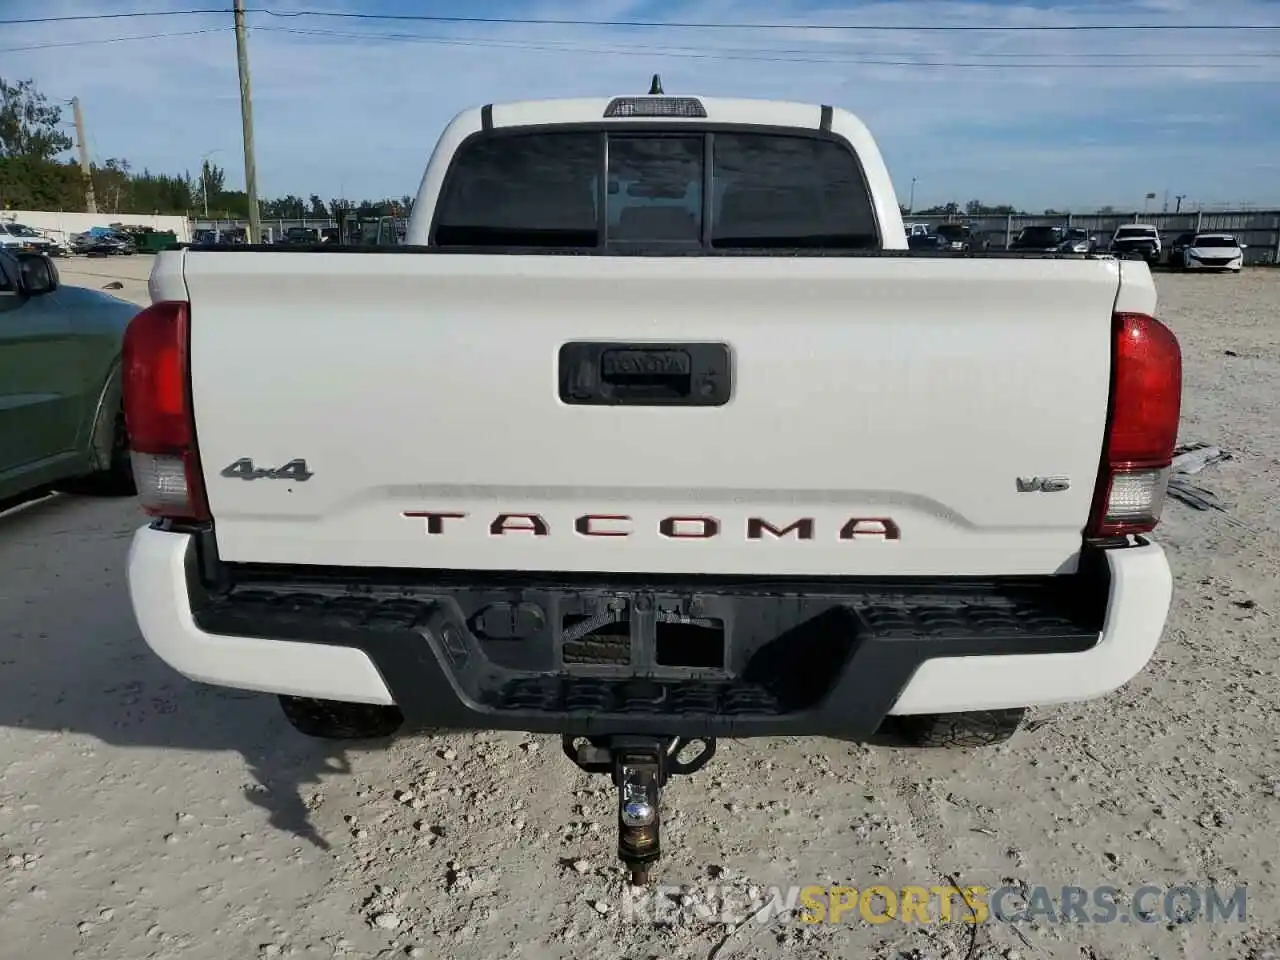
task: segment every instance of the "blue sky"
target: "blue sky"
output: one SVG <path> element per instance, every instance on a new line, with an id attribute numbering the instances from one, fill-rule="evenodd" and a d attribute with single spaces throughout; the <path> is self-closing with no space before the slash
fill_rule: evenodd
<path id="1" fill-rule="evenodd" d="M 1185 204 L 1280 203 L 1280 31 L 963 32 L 633 28 L 598 26 L 433 23 L 253 15 L 249 16 L 259 193 L 361 198 L 413 194 L 440 128 L 461 108 L 510 99 L 644 92 L 652 72 L 661 72 L 667 92 L 836 103 L 860 115 L 876 135 L 904 202 L 916 177 L 916 206 L 974 198 L 1028 208 L 1141 207 L 1146 192 L 1187 196 Z M 156 171 L 196 170 L 205 153 L 227 169 L 229 186 L 243 186 L 235 48 L 229 14 L 0 26 L 0 76 L 32 79 L 53 98 L 81 97 L 94 160 L 115 156 Z M 708 0 L 693 2 L 446 0 L 249 0 L 250 9 L 562 19 L 966 26 L 1217 23 L 1280 24 L 1280 2 L 1157 0 L 1065 3 L 899 0 L 866 3 Z M 0 0 L 0 19 L 230 5 L 179 0 Z M 108 43 L 85 41 L 192 31 L 210 32 Z"/>

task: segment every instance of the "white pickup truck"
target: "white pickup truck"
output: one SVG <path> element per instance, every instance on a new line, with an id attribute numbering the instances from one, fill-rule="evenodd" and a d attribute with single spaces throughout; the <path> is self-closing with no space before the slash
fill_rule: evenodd
<path id="1" fill-rule="evenodd" d="M 1157 298 L 1147 264 L 1096 255 L 941 255 L 909 253 L 896 197 L 876 143 L 854 115 L 825 106 L 657 95 L 490 105 L 459 114 L 442 134 L 422 181 L 404 247 L 192 248 L 160 254 L 150 281 L 153 304 L 131 323 L 125 344 L 125 404 L 138 490 L 152 521 L 134 536 L 127 569 L 133 605 L 146 643 L 179 672 L 202 682 L 276 693 L 297 727 L 320 736 L 387 736 L 402 725 L 560 733 L 570 759 L 619 783 L 620 851 L 639 879 L 657 856 L 657 792 L 667 777 L 704 764 L 718 736 L 806 735 L 928 744 L 997 742 L 1011 734 L 1026 706 L 1098 698 L 1131 679 L 1154 653 L 1171 599 L 1170 566 L 1149 534 L 1158 522 L 1179 421 L 1182 364 L 1176 338 L 1152 316 Z"/>

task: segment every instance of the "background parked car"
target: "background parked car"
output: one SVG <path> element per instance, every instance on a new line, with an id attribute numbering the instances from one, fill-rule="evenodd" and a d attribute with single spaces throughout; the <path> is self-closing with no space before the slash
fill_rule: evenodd
<path id="1" fill-rule="evenodd" d="M 1066 228 L 1063 245 L 1063 252 L 1070 252 L 1080 254 L 1091 254 L 1096 252 L 1098 244 L 1096 238 L 1090 235 L 1086 230 L 1079 228 Z"/>
<path id="2" fill-rule="evenodd" d="M 320 233 L 316 228 L 298 227 L 289 227 L 285 234 L 283 243 L 304 246 L 316 245 L 322 242 Z"/>
<path id="3" fill-rule="evenodd" d="M 929 232 L 923 232 L 917 233 L 913 232 L 907 238 L 909 249 L 914 250 L 937 251 L 948 251 L 950 247 L 950 242 L 937 233 Z"/>
<path id="4" fill-rule="evenodd" d="M 1171 251 L 1170 266 L 1175 269 L 1188 270 L 1223 270 L 1239 273 L 1242 267 L 1245 245 L 1238 242 L 1234 235 L 1223 233 L 1200 233 L 1192 236 L 1190 240 L 1184 242 L 1179 249 L 1175 259 Z"/>
<path id="5" fill-rule="evenodd" d="M 95 227 L 83 233 L 71 236 L 72 252 L 92 256 L 132 255 L 137 251 L 131 237 L 109 228 Z"/>
<path id="6" fill-rule="evenodd" d="M 946 243 L 947 248 L 955 252 L 969 252 L 973 247 L 973 235 L 971 227 L 965 223 L 944 223 L 938 225 L 935 232 Z"/>
<path id="7" fill-rule="evenodd" d="M 1167 260 L 1169 266 L 1176 269 L 1183 264 L 1183 255 L 1186 249 L 1194 240 L 1197 235 L 1193 232 L 1185 232 L 1177 236 L 1168 247 Z"/>
<path id="8" fill-rule="evenodd" d="M 1159 230 L 1153 225 L 1135 223 L 1120 226 L 1113 236 L 1109 251 L 1120 257 L 1139 257 L 1151 265 L 1157 265 L 1162 259 L 1162 245 Z"/>
<path id="9" fill-rule="evenodd" d="M 130 495 L 134 490 L 121 398 L 120 360 L 124 329 L 138 309 L 135 305 L 94 290 L 60 286 L 56 265 L 46 254 L 0 252 L 0 503 L 33 490 L 53 486 L 77 492 Z"/>
<path id="10" fill-rule="evenodd" d="M 32 252 L 45 253 L 51 256 L 59 256 L 65 253 L 61 246 L 52 238 L 26 225 L 10 221 L 0 222 L 0 247 L 12 253 L 23 252 Z"/>
<path id="11" fill-rule="evenodd" d="M 1034 225 L 1022 228 L 1009 244 L 1009 250 L 1030 253 L 1054 253 L 1071 252 L 1064 248 L 1068 243 L 1068 232 L 1065 227 L 1054 225 Z"/>

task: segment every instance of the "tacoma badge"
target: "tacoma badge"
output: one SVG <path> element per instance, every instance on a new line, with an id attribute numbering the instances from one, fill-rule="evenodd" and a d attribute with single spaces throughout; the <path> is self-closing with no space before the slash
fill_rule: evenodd
<path id="1" fill-rule="evenodd" d="M 826 536 L 841 541 L 899 541 L 902 531 L 893 519 L 885 517 L 851 517 Z M 717 517 L 680 515 L 662 518 L 656 525 L 656 534 L 668 540 L 707 540 L 721 535 L 723 524 Z M 815 540 L 815 519 L 802 517 L 785 524 L 776 524 L 760 517 L 747 517 L 745 525 L 745 538 L 752 541 L 781 540 L 793 535 L 797 541 Z M 633 535 L 632 518 L 626 514 L 582 514 L 574 520 L 573 527 L 577 534 L 586 537 L 627 537 Z M 496 516 L 488 525 L 489 535 L 527 534 L 542 538 L 551 534 L 551 525 L 539 514 L 505 513 Z M 425 520 L 425 533 L 436 536 L 446 534 L 445 521 L 465 521 L 469 515 L 461 512 L 420 511 L 404 511 L 403 517 Z"/>

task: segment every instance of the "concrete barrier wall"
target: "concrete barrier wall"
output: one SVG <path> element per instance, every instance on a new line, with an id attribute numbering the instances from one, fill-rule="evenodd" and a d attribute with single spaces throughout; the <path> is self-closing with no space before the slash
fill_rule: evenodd
<path id="1" fill-rule="evenodd" d="M 181 243 L 191 241 L 191 222 L 184 216 L 147 215 L 106 213 L 98 214 L 12 210 L 0 210 L 0 221 L 14 221 L 38 230 L 51 232 L 60 240 L 65 242 L 70 235 L 84 232 L 94 227 L 106 227 L 113 223 L 149 227 L 161 231 L 173 231 Z"/>

